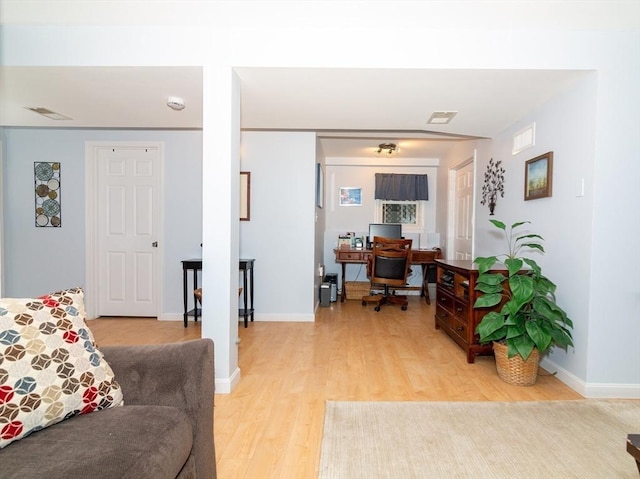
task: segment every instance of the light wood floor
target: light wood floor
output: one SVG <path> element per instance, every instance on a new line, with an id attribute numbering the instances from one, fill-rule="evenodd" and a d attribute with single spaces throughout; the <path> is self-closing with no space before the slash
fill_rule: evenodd
<path id="1" fill-rule="evenodd" d="M 434 329 L 433 308 L 417 297 L 411 297 L 409 308 L 405 313 L 395 306 L 386 306 L 378 313 L 356 301 L 333 303 L 330 308 L 319 308 L 315 323 L 254 322 L 247 329 L 240 327 L 239 363 L 242 381 L 231 395 L 216 394 L 215 437 L 218 477 L 227 479 L 244 478 L 304 479 L 317 477 L 325 405 L 327 401 L 507 401 L 580 399 L 582 397 L 545 371 L 533 387 L 508 386 L 496 377 L 493 357 L 479 357 L 474 364 L 467 364 L 463 351 L 443 333 Z M 152 319 L 97 319 L 88 323 L 99 345 L 157 343 L 189 340 L 200 336 L 200 326 L 190 322 L 186 330 L 181 322 L 163 322 Z"/>

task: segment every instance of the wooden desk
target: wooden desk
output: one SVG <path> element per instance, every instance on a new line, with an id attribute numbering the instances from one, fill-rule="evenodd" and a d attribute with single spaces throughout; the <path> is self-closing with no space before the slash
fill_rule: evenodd
<path id="1" fill-rule="evenodd" d="M 342 272 L 342 279 L 341 302 L 346 299 L 346 282 L 345 277 L 347 264 L 366 264 L 372 254 L 372 250 L 362 249 L 340 248 L 334 249 L 335 257 L 335 262 L 340 263 Z M 428 272 L 431 267 L 435 267 L 435 260 L 441 257 L 441 250 L 437 249 L 420 249 L 418 250 L 411 250 L 410 257 L 411 264 L 420 265 L 422 269 L 423 283 L 420 288 L 421 290 L 421 296 L 425 296 L 427 304 L 431 304 L 428 291 Z M 398 289 L 414 289 L 413 287 L 395 288 Z"/>

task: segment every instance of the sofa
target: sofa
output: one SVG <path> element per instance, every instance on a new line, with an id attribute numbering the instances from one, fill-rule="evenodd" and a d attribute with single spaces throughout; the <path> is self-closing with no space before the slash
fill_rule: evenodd
<path id="1" fill-rule="evenodd" d="M 108 479 L 216 478 L 216 471 L 213 432 L 214 380 L 213 342 L 207 338 L 178 343 L 137 346 L 104 346 L 100 348 L 122 390 L 123 405 L 72 416 L 52 425 L 36 431 L 0 449 L 0 475 L 3 479 L 20 478 Z"/>

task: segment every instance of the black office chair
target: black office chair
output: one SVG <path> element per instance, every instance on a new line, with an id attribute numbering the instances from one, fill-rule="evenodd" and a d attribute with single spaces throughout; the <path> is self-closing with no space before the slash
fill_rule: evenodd
<path id="1" fill-rule="evenodd" d="M 377 313 L 381 306 L 388 303 L 401 305 L 401 310 L 406 310 L 408 305 L 407 297 L 389 293 L 391 288 L 406 285 L 410 267 L 410 254 L 413 240 L 383 238 L 375 236 L 372 243 L 372 254 L 367 265 L 367 273 L 373 288 L 377 285 L 383 286 L 384 294 L 362 296 L 362 303 L 364 307 L 371 302 L 377 303 L 374 309 Z"/>

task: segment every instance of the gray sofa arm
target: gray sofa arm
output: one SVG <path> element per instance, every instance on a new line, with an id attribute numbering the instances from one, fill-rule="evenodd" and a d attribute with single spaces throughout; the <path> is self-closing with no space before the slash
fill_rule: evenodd
<path id="1" fill-rule="evenodd" d="M 115 378 L 122 387 L 125 405 L 150 405 L 173 406 L 184 410 L 192 421 L 194 436 L 194 447 L 193 454 L 196 462 L 197 478 L 216 478 L 215 453 L 213 437 L 214 371 L 214 345 L 211 339 L 200 339 L 185 342 L 153 345 L 119 346 L 105 346 L 99 347 L 115 373 Z"/>

